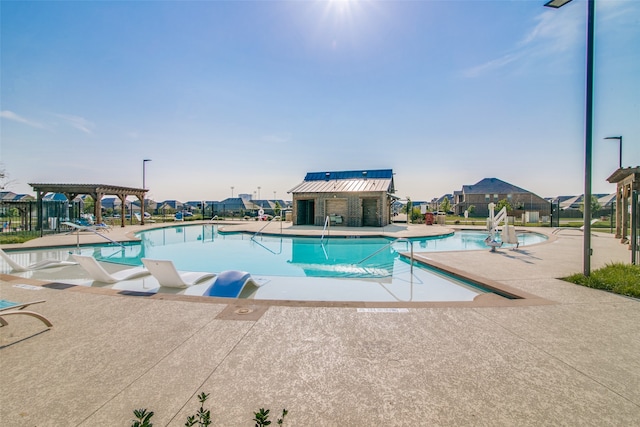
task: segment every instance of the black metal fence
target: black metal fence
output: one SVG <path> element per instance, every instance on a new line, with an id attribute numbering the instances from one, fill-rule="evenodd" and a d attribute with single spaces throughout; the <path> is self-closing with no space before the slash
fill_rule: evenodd
<path id="1" fill-rule="evenodd" d="M 44 200 L 41 202 L 42 208 L 41 223 L 38 223 L 38 203 L 34 200 L 27 201 L 0 201 L 0 232 L 7 233 L 27 235 L 42 235 L 61 232 L 61 223 L 65 221 L 80 218 L 82 211 L 80 204 L 77 202 L 73 202 L 53 200 Z"/>

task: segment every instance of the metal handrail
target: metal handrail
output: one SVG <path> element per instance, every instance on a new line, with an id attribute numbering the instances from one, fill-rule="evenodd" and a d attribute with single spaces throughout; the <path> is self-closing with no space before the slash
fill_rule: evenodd
<path id="1" fill-rule="evenodd" d="M 97 231 L 88 227 L 76 227 L 75 231 L 76 233 L 77 240 L 76 244 L 78 251 L 80 246 L 79 232 L 82 231 L 88 231 L 93 233 L 99 236 L 116 245 L 123 247 L 121 248 L 125 248 L 125 245 L 112 239 Z"/>
<path id="2" fill-rule="evenodd" d="M 330 217 L 328 216 L 326 216 L 323 229 L 323 233 L 322 233 L 320 241 L 322 245 L 324 238 L 325 234 L 325 230 L 327 232 L 327 236 L 328 238 L 330 227 Z"/>
<path id="3" fill-rule="evenodd" d="M 360 264 L 367 260 L 371 258 L 385 249 L 400 241 L 404 241 L 408 243 L 410 248 L 410 273 L 413 278 L 413 263 L 414 259 L 413 252 L 413 243 L 410 239 L 406 238 L 397 238 L 388 244 L 377 250 L 357 263 Z"/>
<path id="4" fill-rule="evenodd" d="M 253 235 L 251 239 L 255 239 L 263 230 L 275 220 L 277 219 L 281 219 L 280 216 L 275 216 L 270 220 Z M 282 223 L 281 225 L 281 232 L 282 230 Z"/>
<path id="5" fill-rule="evenodd" d="M 263 244 L 256 240 L 252 238 L 251 240 L 256 244 L 275 255 L 278 255 L 282 253 L 283 249 L 283 240 L 284 239 L 280 238 L 280 244 L 279 251 L 277 251 L 277 252 L 269 248 Z"/>

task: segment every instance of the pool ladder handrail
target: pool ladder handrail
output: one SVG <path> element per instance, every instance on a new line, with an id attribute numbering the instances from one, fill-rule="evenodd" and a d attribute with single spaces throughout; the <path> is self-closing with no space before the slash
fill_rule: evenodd
<path id="1" fill-rule="evenodd" d="M 82 229 L 78 228 L 75 230 L 77 239 L 76 245 L 78 250 L 79 250 L 80 246 L 79 231 L 88 231 L 93 233 L 101 237 L 114 244 L 119 246 L 124 249 L 125 245 L 112 239 L 97 231 L 90 228 L 84 228 Z"/>
<path id="2" fill-rule="evenodd" d="M 275 255 L 278 255 L 282 253 L 283 249 L 283 240 L 281 236 L 280 241 L 280 246 L 278 251 L 277 252 L 269 248 L 257 240 L 252 238 L 251 241 L 256 244 Z"/>
<path id="3" fill-rule="evenodd" d="M 251 239 L 253 240 L 269 225 L 275 220 L 277 219 L 281 219 L 281 217 L 279 216 L 275 216 L 270 220 L 253 235 Z M 281 235 L 282 233 L 282 221 L 280 221 L 281 223 Z"/>
<path id="4" fill-rule="evenodd" d="M 413 278 L 413 264 L 414 260 L 413 243 L 410 239 L 402 237 L 403 238 L 398 238 L 392 241 L 386 245 L 380 248 L 374 252 L 357 263 L 360 264 L 376 255 L 377 254 L 396 243 L 402 241 L 406 242 L 409 246 L 410 250 L 410 273 Z"/>
<path id="5" fill-rule="evenodd" d="M 327 235 L 327 237 L 329 237 L 330 227 L 330 217 L 328 216 L 326 216 L 324 223 L 323 231 L 320 240 L 321 244 L 323 244 L 325 235 L 325 231 Z"/>
<path id="6" fill-rule="evenodd" d="M 413 264 L 414 260 L 413 243 L 410 239 L 406 238 L 397 238 L 360 261 L 356 264 L 360 264 L 367 260 L 371 258 L 385 249 L 400 241 L 403 241 L 409 244 L 410 250 L 410 297 L 408 301 L 413 301 Z M 402 301 L 382 283 L 379 283 L 384 290 L 394 297 L 397 301 Z"/>

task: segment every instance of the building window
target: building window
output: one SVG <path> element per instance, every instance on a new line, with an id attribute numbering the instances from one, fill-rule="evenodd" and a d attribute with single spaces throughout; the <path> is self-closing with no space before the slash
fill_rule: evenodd
<path id="1" fill-rule="evenodd" d="M 497 201 L 498 201 L 498 194 L 494 194 L 494 200 Z"/>
<path id="2" fill-rule="evenodd" d="M 485 201 L 488 201 L 486 202 L 490 201 L 490 194 L 486 194 L 485 197 Z"/>

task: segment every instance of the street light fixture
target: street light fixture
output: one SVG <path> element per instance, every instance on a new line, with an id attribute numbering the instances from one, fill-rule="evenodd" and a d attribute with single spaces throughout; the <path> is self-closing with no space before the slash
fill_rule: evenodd
<path id="1" fill-rule="evenodd" d="M 613 136 L 611 137 L 606 137 L 603 139 L 610 140 L 619 140 L 619 167 L 621 170 L 622 166 L 622 136 Z"/>
<path id="2" fill-rule="evenodd" d="M 584 201 L 583 248 L 583 273 L 586 277 L 590 275 L 591 240 L 591 205 L 592 191 L 591 187 L 592 165 L 593 99 L 594 34 L 595 0 L 587 0 L 587 30 L 586 99 L 585 124 L 585 160 Z M 546 7 L 559 8 L 573 0 L 550 0 L 545 5 Z"/>
<path id="3" fill-rule="evenodd" d="M 543 6 L 555 8 L 559 8 L 563 6 L 567 3 L 568 3 L 573 0 L 552 0 L 548 2 Z"/>

